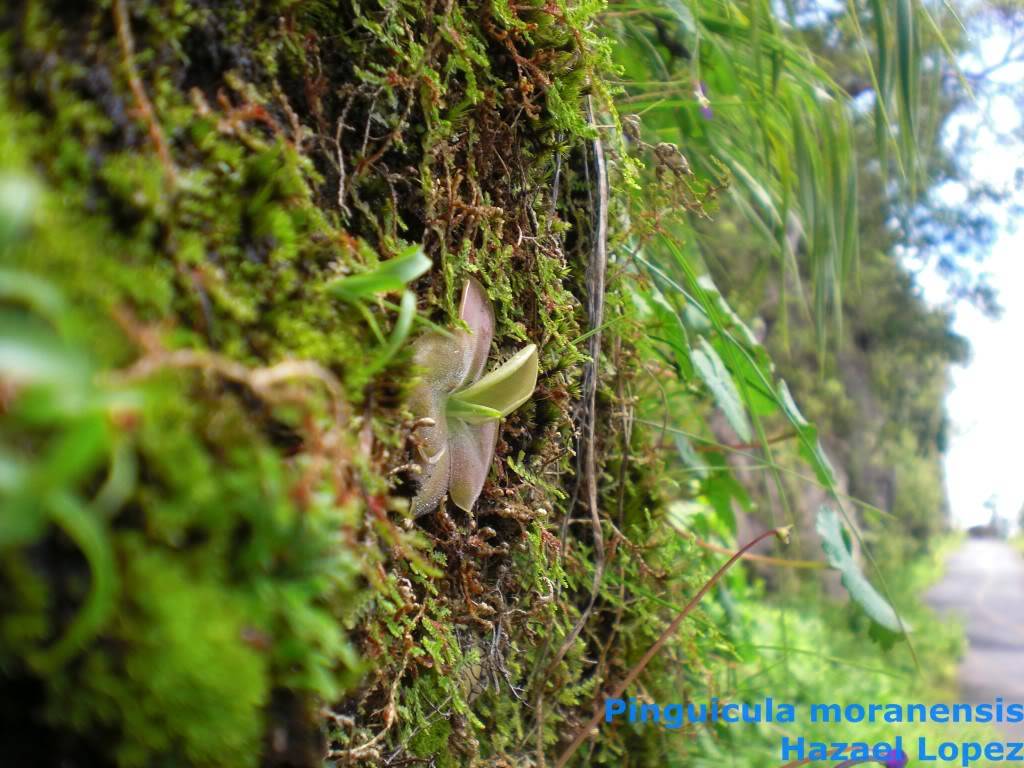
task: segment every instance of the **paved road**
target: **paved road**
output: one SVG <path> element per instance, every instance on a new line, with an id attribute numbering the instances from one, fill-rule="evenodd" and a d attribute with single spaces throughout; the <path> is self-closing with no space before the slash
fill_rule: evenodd
<path id="1" fill-rule="evenodd" d="M 962 700 L 972 703 L 991 702 L 998 695 L 1009 701 L 1024 701 L 1024 560 L 1012 546 L 1002 541 L 969 539 L 948 561 L 944 578 L 927 593 L 928 603 L 941 612 L 955 612 L 965 618 L 969 647 L 961 666 L 959 676 Z M 1002 729 L 1013 738 L 1024 738 L 1024 724 L 1006 725 Z"/>

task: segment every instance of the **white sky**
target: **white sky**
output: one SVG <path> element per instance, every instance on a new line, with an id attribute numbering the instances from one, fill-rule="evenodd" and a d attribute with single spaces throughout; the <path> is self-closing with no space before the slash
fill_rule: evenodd
<path id="1" fill-rule="evenodd" d="M 990 511 L 983 505 L 991 498 L 999 515 L 1015 523 L 1024 502 L 1024 367 L 1024 260 L 1020 259 L 1019 235 L 1004 233 L 1000 238 L 986 264 L 993 285 L 997 287 L 1004 312 L 1000 320 L 991 320 L 971 306 L 964 305 L 957 308 L 955 330 L 970 339 L 973 357 L 966 367 L 956 367 L 953 372 L 954 387 L 947 399 L 947 411 L 951 424 L 950 442 L 945 464 L 947 488 L 954 522 L 963 527 L 989 521 Z"/>
<path id="2" fill-rule="evenodd" d="M 953 368 L 954 387 L 947 400 L 947 411 L 951 424 L 950 444 L 945 464 L 947 487 L 954 524 L 963 527 L 989 521 L 991 512 L 984 504 L 991 499 L 999 515 L 1016 524 L 1024 503 L 1024 247 L 1024 218 L 1014 218 L 1007 204 L 990 211 L 999 225 L 998 239 L 979 269 L 988 274 L 1003 309 L 1002 317 L 993 321 L 965 302 L 955 305 L 955 330 L 970 341 L 973 356 L 967 366 Z M 951 133 L 966 125 L 972 128 L 974 149 L 969 160 L 973 176 L 1005 190 L 1014 190 L 1014 174 L 1024 167 L 1024 149 L 1020 142 L 1000 143 L 995 132 L 1006 134 L 1021 124 L 1021 116 L 1014 102 L 1006 96 L 987 97 L 980 93 L 977 111 L 954 118 Z M 920 282 L 926 297 L 937 303 L 945 299 L 945 287 L 936 275 L 922 275 Z M 980 67 L 999 59 L 1006 47 L 1001 41 L 990 38 L 981 42 Z M 998 79 L 1010 83 L 1024 83 L 1024 67 L 1018 65 L 999 72 Z M 965 63 L 965 69 L 980 65 L 976 59 Z M 1015 192 L 1015 202 L 1024 202 L 1024 193 Z"/>

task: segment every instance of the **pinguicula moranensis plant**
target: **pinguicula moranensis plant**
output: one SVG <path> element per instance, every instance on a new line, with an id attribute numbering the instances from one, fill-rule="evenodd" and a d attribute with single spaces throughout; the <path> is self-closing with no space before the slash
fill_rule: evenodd
<path id="1" fill-rule="evenodd" d="M 422 378 L 410 397 L 410 409 L 421 425 L 417 432 L 417 449 L 421 469 L 420 486 L 412 505 L 413 514 L 417 516 L 433 510 L 447 494 L 455 505 L 466 511 L 471 510 L 481 492 L 492 462 L 498 431 L 499 421 L 528 400 L 535 389 L 538 370 L 537 346 L 531 343 L 489 373 L 484 374 L 494 330 L 494 310 L 481 284 L 471 277 L 463 286 L 458 317 L 468 326 L 448 334 L 428 333 L 415 342 L 414 361 L 422 371 Z"/>

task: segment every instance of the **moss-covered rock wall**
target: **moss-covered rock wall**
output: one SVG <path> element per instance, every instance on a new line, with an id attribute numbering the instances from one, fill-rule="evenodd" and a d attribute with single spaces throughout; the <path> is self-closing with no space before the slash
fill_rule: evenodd
<path id="1" fill-rule="evenodd" d="M 597 2 L 234 2 L 12 2 L 0 11 L 0 567 L 0 730 L 13 764 L 78 766 L 433 765 L 541 765 L 574 735 L 606 681 L 617 679 L 659 631 L 626 584 L 668 585 L 667 598 L 699 576 L 699 569 L 668 582 L 690 546 L 651 527 L 654 490 L 639 429 L 628 429 L 629 380 L 638 372 L 627 325 L 607 332 L 598 369 L 596 451 L 603 548 L 596 543 L 575 457 L 586 398 L 582 381 L 593 326 L 586 267 L 595 243 L 594 120 L 613 120 L 606 96 L 607 46 L 591 29 Z M 411 244 L 421 246 L 433 268 L 409 285 L 417 300 L 414 332 L 455 325 L 459 287 L 472 275 L 484 286 L 496 310 L 495 361 L 529 342 L 539 345 L 541 373 L 533 399 L 502 423 L 492 471 L 472 514 L 449 508 L 413 520 L 415 426 L 405 398 L 417 374 L 406 342 L 396 293 L 347 304 L 324 288 L 339 277 L 370 272 Z M 616 764 L 626 745 L 612 739 L 578 761 Z M 621 314 L 611 269 L 607 315 Z"/>

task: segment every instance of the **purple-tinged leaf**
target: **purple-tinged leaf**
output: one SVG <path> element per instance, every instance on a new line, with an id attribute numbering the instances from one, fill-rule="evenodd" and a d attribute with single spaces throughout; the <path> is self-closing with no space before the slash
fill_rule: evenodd
<path id="1" fill-rule="evenodd" d="M 481 376 L 485 368 L 494 331 L 494 317 L 493 308 L 487 295 L 480 283 L 475 279 L 469 278 L 464 285 L 460 305 L 460 319 L 469 326 L 469 335 L 464 330 L 457 334 L 463 338 L 464 349 L 469 355 L 465 371 L 465 376 L 462 383 L 472 383 Z"/>
<path id="2" fill-rule="evenodd" d="M 423 458 L 420 463 L 422 470 L 419 489 L 412 503 L 412 510 L 413 516 L 417 517 L 434 510 L 441 501 L 448 490 L 451 478 L 452 456 L 446 440 L 445 444 L 439 453 L 432 455 L 429 459 Z M 444 431 L 447 436 L 448 431 L 446 427 Z"/>
<path id="3" fill-rule="evenodd" d="M 429 333 L 416 340 L 414 347 L 414 363 L 423 370 L 423 377 L 413 396 L 416 400 L 418 391 L 424 387 L 447 395 L 463 384 L 466 379 L 467 361 L 469 357 L 468 347 L 470 343 L 468 334 L 457 333 L 447 338 L 438 333 Z M 433 414 L 419 414 L 433 417 Z"/>
<path id="4" fill-rule="evenodd" d="M 453 419 L 449 425 L 451 466 L 449 494 L 453 504 L 466 511 L 470 511 L 479 496 L 491 466 L 497 437 L 498 421 L 491 421 L 479 424 L 469 424 Z"/>

